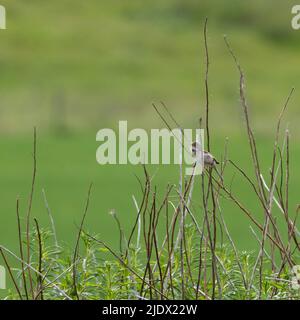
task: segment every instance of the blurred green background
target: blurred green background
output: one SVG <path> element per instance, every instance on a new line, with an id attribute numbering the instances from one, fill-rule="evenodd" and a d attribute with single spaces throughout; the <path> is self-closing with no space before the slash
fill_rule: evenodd
<path id="1" fill-rule="evenodd" d="M 229 158 L 239 162 L 250 174 L 252 169 L 239 99 L 238 86 L 239 76 L 224 43 L 223 34 L 227 35 L 244 69 L 247 80 L 247 92 L 253 125 L 262 162 L 262 170 L 267 178 L 271 162 L 275 122 L 287 96 L 294 85 L 296 89 L 283 122 L 285 128 L 288 123 L 291 134 L 291 215 L 299 202 L 300 119 L 298 82 L 300 71 L 300 32 L 291 28 L 291 9 L 294 1 L 189 0 L 115 1 L 98 0 L 80 1 L 1 0 L 7 11 L 7 30 L 0 30 L 0 148 L 1 152 L 0 181 L 0 243 L 17 250 L 16 197 L 20 196 L 22 217 L 26 215 L 32 170 L 32 132 L 35 125 L 38 133 L 38 169 L 32 216 L 37 217 L 43 227 L 50 225 L 41 192 L 44 187 L 57 226 L 59 239 L 71 246 L 75 243 L 77 227 L 83 212 L 88 185 L 92 181 L 94 185 L 86 227 L 93 232 L 98 233 L 110 244 L 114 245 L 118 242 L 115 223 L 108 213 L 114 207 L 126 230 L 133 224 L 136 213 L 132 199 L 133 194 L 140 200 L 140 190 L 135 174 L 142 177 L 142 168 L 130 166 L 99 166 L 94 158 L 98 144 L 95 140 L 96 132 L 103 127 L 116 128 L 119 120 L 128 120 L 130 128 L 140 127 L 148 129 L 163 127 L 162 122 L 151 106 L 152 102 L 164 101 L 180 123 L 187 128 L 197 128 L 199 116 L 204 115 L 204 58 L 203 27 L 205 16 L 209 18 L 208 39 L 211 64 L 209 78 L 211 114 L 211 135 L 213 152 L 219 159 L 223 153 L 225 140 L 229 137 Z M 224 215 L 239 249 L 253 249 L 255 241 L 249 230 L 249 221 L 228 201 L 224 200 Z M 177 183 L 179 174 L 177 166 L 159 166 L 149 168 L 155 175 L 154 183 L 158 185 L 159 192 L 163 192 L 168 183 Z M 248 186 L 236 175 L 232 188 L 260 220 L 262 214 Z M 196 186 L 195 207 L 197 209 L 197 191 L 200 198 L 200 183 Z"/>

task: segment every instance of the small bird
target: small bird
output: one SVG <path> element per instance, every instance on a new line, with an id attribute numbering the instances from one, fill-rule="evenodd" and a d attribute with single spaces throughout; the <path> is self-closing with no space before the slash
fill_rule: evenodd
<path id="1" fill-rule="evenodd" d="M 210 153 L 204 150 L 202 152 L 201 144 L 198 142 L 193 142 L 192 145 L 192 153 L 194 157 L 199 156 L 201 157 L 201 153 L 203 152 L 203 159 L 204 167 L 208 167 L 212 168 L 219 164 L 219 163 L 214 156 Z M 201 158 L 200 160 L 202 160 Z"/>

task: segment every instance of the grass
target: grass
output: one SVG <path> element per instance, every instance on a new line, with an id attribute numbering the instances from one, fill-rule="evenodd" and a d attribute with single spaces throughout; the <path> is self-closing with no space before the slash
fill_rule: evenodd
<path id="1" fill-rule="evenodd" d="M 48 219 L 42 195 L 42 189 L 44 188 L 54 217 L 57 225 L 59 239 L 69 244 L 73 241 L 73 231 L 81 216 L 84 200 L 84 192 L 92 180 L 94 185 L 93 199 L 87 223 L 92 232 L 100 232 L 114 247 L 118 241 L 112 237 L 110 231 L 115 226 L 108 214 L 113 207 L 116 211 L 123 225 L 128 230 L 133 215 L 134 205 L 130 199 L 133 194 L 137 196 L 138 183 L 134 174 L 141 176 L 142 168 L 134 166 L 100 166 L 96 163 L 95 156 L 97 145 L 94 133 L 92 133 L 83 135 L 71 135 L 57 139 L 56 135 L 42 134 L 38 136 L 38 172 L 36 190 L 33 207 L 33 216 L 37 217 L 42 225 L 48 225 Z M 30 171 L 32 158 L 30 150 L 32 137 L 27 135 L 21 138 L 17 137 L 6 137 L 0 141 L 0 145 L 2 152 L 0 173 L 1 179 L 2 200 L 1 205 L 3 223 L 0 226 L 0 242 L 14 248 L 18 248 L 12 230 L 15 230 L 15 201 L 19 194 L 21 211 L 24 214 L 27 206 L 27 198 L 30 185 Z M 230 203 L 224 203 L 229 226 L 234 236 L 239 241 L 238 248 L 253 249 L 253 240 L 247 224 L 236 208 Z M 238 137 L 230 138 L 229 143 L 230 158 L 235 161 L 239 161 L 242 167 L 249 167 L 249 154 L 248 147 L 245 143 L 246 137 L 242 134 Z M 158 171 L 153 181 L 159 186 L 160 192 L 169 184 L 178 183 L 178 166 L 154 166 L 149 168 L 152 174 Z M 299 161 L 299 146 L 291 137 L 291 208 L 296 208 L 298 203 L 297 192 L 297 187 L 300 177 L 297 168 Z M 258 208 L 251 195 L 248 188 L 239 176 L 235 175 L 234 191 L 250 205 L 255 212 Z M 263 170 L 266 175 L 270 166 L 270 158 L 267 153 L 273 148 L 268 137 L 260 137 L 258 145 L 260 155 L 263 160 Z M 213 136 L 214 150 L 218 150 L 216 156 L 220 158 L 225 142 L 222 137 L 217 138 Z M 118 202 L 115 201 L 114 192 L 118 192 Z M 240 184 L 244 188 L 238 188 Z"/>
<path id="2" fill-rule="evenodd" d="M 126 258 L 118 250 L 114 251 L 110 248 L 97 237 L 93 237 L 83 232 L 80 240 L 82 244 L 80 256 L 76 261 L 76 278 L 78 294 L 81 299 L 97 300 L 102 299 L 106 300 L 123 299 L 182 299 L 181 286 L 180 253 L 178 247 L 175 251 L 172 270 L 172 283 L 167 274 L 165 291 L 161 293 L 159 284 L 160 273 L 157 267 L 152 275 L 154 281 L 149 284 L 148 275 L 143 281 L 143 276 L 145 272 L 145 252 L 142 248 L 137 249 L 132 246 L 130 250 L 130 257 Z M 71 257 L 73 251 L 56 247 L 53 243 L 53 234 L 49 231 L 41 230 L 41 244 L 43 248 L 43 259 L 42 270 L 47 270 L 47 280 L 43 279 L 44 287 L 41 295 L 39 282 L 35 280 L 35 299 L 49 299 L 53 300 L 70 299 L 77 299 L 73 284 L 73 274 Z M 245 288 L 235 252 L 225 244 L 215 250 L 224 269 L 219 270 L 219 274 L 221 286 L 216 293 L 219 298 L 221 294 L 223 300 L 234 300 L 257 299 L 259 282 L 259 275 L 255 276 L 252 289 Z M 280 278 L 271 271 L 271 264 L 266 261 L 265 266 L 267 270 L 264 274 L 262 299 L 299 299 L 299 291 L 291 289 L 291 282 L 292 272 L 288 269 L 281 273 Z M 210 272 L 211 260 L 203 261 L 202 269 L 207 271 L 207 280 L 201 281 L 199 293 L 195 297 L 195 289 L 189 281 L 186 286 L 184 299 L 190 299 L 211 300 L 208 294 L 212 288 Z M 192 224 L 187 224 L 186 233 L 187 248 L 195 285 L 200 252 L 195 248 L 194 243 L 199 243 L 197 232 Z M 247 282 L 250 283 L 255 261 L 252 252 L 242 251 L 237 255 Z M 160 257 L 161 264 L 161 270 L 163 274 L 168 271 L 166 267 L 169 257 L 165 249 Z M 36 231 L 32 236 L 32 244 L 37 248 L 39 247 Z M 34 270 L 38 270 L 38 250 L 35 254 L 37 261 L 31 264 Z M 14 299 L 20 299 L 17 293 L 11 292 L 7 298 Z M 187 270 L 185 276 L 190 281 L 190 275 Z M 150 266 L 155 267 L 155 259 Z M 26 294 L 22 293 L 23 300 Z M 186 271 L 189 266 L 185 265 Z M 205 255 L 204 250 L 201 255 Z"/>
<path id="3" fill-rule="evenodd" d="M 279 107 L 292 86 L 296 85 L 299 73 L 298 54 L 298 33 L 292 30 L 290 24 L 291 3 L 287 1 L 256 1 L 250 4 L 232 0 L 223 6 L 213 1 L 191 2 L 183 4 L 179 1 L 166 1 L 163 6 L 158 0 L 142 7 L 138 1 L 122 2 L 90 1 L 84 4 L 75 0 L 71 9 L 67 1 L 55 1 L 43 6 L 34 0 L 22 3 L 13 0 L 3 2 L 8 12 L 8 29 L 1 33 L 1 45 L 0 64 L 1 68 L 0 91 L 2 101 L 1 114 L 1 133 L 28 133 L 36 124 L 46 130 L 53 130 L 61 122 L 72 131 L 81 130 L 90 131 L 95 128 L 115 125 L 116 119 L 126 118 L 132 122 L 149 128 L 158 125 L 152 115 L 151 102 L 163 100 L 178 115 L 184 125 L 197 126 L 194 115 L 199 114 L 203 99 L 202 80 L 203 70 L 202 27 L 205 16 L 210 18 L 209 34 L 210 54 L 213 60 L 210 73 L 212 105 L 215 111 L 210 124 L 217 127 L 220 135 L 236 132 L 240 122 L 236 81 L 236 74 L 223 42 L 223 34 L 229 35 L 247 73 L 249 93 L 256 129 L 264 133 L 271 133 L 269 125 L 275 121 L 273 110 Z M 297 122 L 293 120 L 293 115 L 297 114 L 297 106 L 293 101 L 289 108 L 292 129 L 299 133 Z M 63 96 L 62 102 L 56 103 L 59 95 Z M 295 101 L 299 100 L 299 93 L 295 91 Z"/>
<path id="4" fill-rule="evenodd" d="M 99 167 L 95 160 L 96 143 L 95 134 L 102 127 L 115 127 L 119 119 L 128 119 L 131 127 L 160 127 L 161 123 L 151 107 L 151 102 L 163 100 L 185 127 L 198 127 L 198 115 L 204 113 L 202 29 L 205 16 L 209 16 L 209 53 L 212 61 L 209 75 L 211 112 L 210 117 L 212 151 L 220 159 L 224 149 L 225 138 L 229 137 L 229 158 L 241 165 L 251 175 L 249 149 L 247 145 L 238 93 L 238 76 L 222 39 L 224 33 L 228 34 L 247 74 L 247 93 L 263 174 L 267 178 L 272 159 L 274 123 L 289 91 L 297 82 L 299 72 L 298 53 L 299 49 L 298 34 L 290 28 L 290 2 L 274 1 L 243 3 L 233 0 L 222 6 L 211 1 L 183 3 L 179 1 L 153 1 L 148 5 L 140 5 L 139 1 L 109 3 L 96 1 L 85 3 L 74 1 L 71 9 L 67 1 L 53 1 L 43 6 L 34 0 L 29 0 L 24 3 L 2 0 L 8 11 L 8 29 L 0 34 L 1 47 L 0 58 L 1 75 L 0 82 L 1 105 L 0 132 L 1 163 L 0 170 L 1 209 L 0 224 L 0 243 L 17 251 L 15 212 L 16 197 L 20 195 L 20 213 L 25 218 L 30 186 L 32 159 L 30 151 L 32 127 L 38 125 L 38 172 L 31 217 L 36 217 L 43 228 L 49 223 L 42 192 L 44 187 L 56 224 L 59 242 L 64 247 L 70 247 L 75 241 L 74 231 L 78 226 L 84 206 L 84 195 L 90 182 L 94 182 L 91 205 L 85 225 L 91 235 L 97 233 L 116 251 L 119 240 L 111 234 L 116 224 L 108 213 L 113 207 L 116 211 L 124 229 L 128 233 L 135 215 L 135 208 L 131 198 L 134 193 L 138 198 L 136 174 L 141 177 L 143 169 L 129 166 Z M 296 89 L 285 116 L 289 120 L 290 137 L 290 210 L 294 213 L 299 203 L 297 189 L 300 176 L 298 165 L 300 160 L 298 114 L 299 93 Z M 230 232 L 239 250 L 257 250 L 257 245 L 249 228 L 249 223 L 231 201 L 223 200 L 224 213 Z M 255 197 L 241 177 L 228 167 L 228 180 L 234 179 L 233 190 L 262 222 L 263 217 Z M 159 196 L 168 184 L 178 183 L 178 168 L 174 166 L 148 167 L 150 174 L 156 173 L 153 183 L 157 185 Z M 196 209 L 201 210 L 201 185 L 196 185 L 194 200 Z M 67 252 L 61 259 L 67 259 Z"/>
<path id="5" fill-rule="evenodd" d="M 228 228 L 232 228 L 232 217 L 227 214 L 225 194 L 219 193 L 218 188 L 223 186 L 211 172 L 204 177 L 208 181 L 212 177 L 217 200 L 222 203 L 222 210 L 218 214 L 218 241 L 213 252 L 210 247 L 205 222 L 204 208 L 199 197 L 203 189 L 209 188 L 209 184 L 201 185 L 201 178 L 195 181 L 193 201 L 190 206 L 184 205 L 186 218 L 184 225 L 184 242 L 181 246 L 176 240 L 181 233 L 180 205 L 181 201 L 176 190 L 178 186 L 173 186 L 173 191 L 167 188 L 166 195 L 162 195 L 162 186 L 158 190 L 145 170 L 145 186 L 143 198 L 139 192 L 137 208 L 131 208 L 131 219 L 126 218 L 132 230 L 128 233 L 123 223 L 124 217 L 111 210 L 109 218 L 114 225 L 108 232 L 115 235 L 115 241 L 103 241 L 106 237 L 104 230 L 97 226 L 94 231 L 88 226 L 95 201 L 95 191 L 89 193 L 80 206 L 81 223 L 78 222 L 74 232 L 68 232 L 73 238 L 73 244 L 77 243 L 74 249 L 63 243 L 61 235 L 47 223 L 48 227 L 43 228 L 40 222 L 35 221 L 36 226 L 30 234 L 30 266 L 33 276 L 33 291 L 31 296 L 28 268 L 18 269 L 17 278 L 12 274 L 17 291 L 10 291 L 8 295 L 10 299 L 145 299 L 271 299 L 299 299 L 299 291 L 291 288 L 292 269 L 273 246 L 266 243 L 266 253 L 261 272 L 256 262 L 256 258 L 260 245 L 252 240 L 254 251 L 236 250 L 236 245 L 231 246 L 236 235 L 229 231 L 223 219 L 228 219 Z M 288 232 L 275 207 L 271 214 L 278 218 L 277 238 L 290 243 L 284 235 Z M 240 210 L 235 209 L 234 214 L 240 215 L 242 221 L 249 227 L 249 222 Z M 17 259 L 5 246 L 1 245 L 2 254 Z M 218 259 L 216 271 L 211 271 L 214 254 Z M 299 256 L 297 251 L 292 250 L 289 255 L 297 260 Z M 186 186 L 187 194 L 192 192 L 190 181 Z M 257 196 L 252 192 L 251 196 L 259 208 Z M 250 198 L 239 193 L 239 201 Z M 26 290 L 21 276 L 23 273 L 26 278 Z M 54 215 L 57 226 L 61 228 L 58 217 Z M 194 213 L 196 220 L 190 219 L 190 212 Z M 217 280 L 213 281 L 213 272 L 217 272 Z M 117 196 L 113 190 L 109 190 L 113 198 Z M 24 248 L 26 248 L 25 234 L 21 233 L 24 241 Z M 236 188 L 232 188 L 231 193 L 236 195 Z M 166 237 L 167 241 L 165 247 L 162 240 Z M 79 208 L 73 201 L 73 208 Z M 263 223 L 263 219 L 253 217 Z M 229 184 L 228 175 L 224 176 Z M 127 196 L 125 191 L 120 196 Z M 240 219 L 234 217 L 235 223 Z M 134 220 L 141 222 L 135 225 Z M 48 202 L 42 206 L 47 208 Z M 246 207 L 251 211 L 251 205 Z M 256 229 L 259 238 L 260 231 Z M 54 242 L 58 237 L 59 243 Z M 108 199 L 111 203 L 114 199 Z M 241 243 L 237 241 L 239 248 Z"/>
<path id="6" fill-rule="evenodd" d="M 249 145 L 248 163 L 253 167 L 254 174 L 250 174 L 241 167 L 241 163 L 228 158 L 228 144 L 226 143 L 218 176 L 212 167 L 206 169 L 197 181 L 197 176 L 183 177 L 183 169 L 181 165 L 179 184 L 168 184 L 164 193 L 159 192 L 147 168 L 143 165 L 145 181 L 139 180 L 142 196 L 138 203 L 133 197 L 137 213 L 129 235 L 125 232 L 115 210 L 110 211 L 110 215 L 115 219 L 118 229 L 118 251 L 102 240 L 102 236 L 94 236 L 85 230 L 86 217 L 90 207 L 92 184 L 90 185 L 81 221 L 77 228 L 77 235 L 74 249 L 70 253 L 59 245 L 55 226 L 48 202 L 44 194 L 45 205 L 52 224 L 52 236 L 56 242 L 46 242 L 49 234 L 41 229 L 38 220 L 34 217 L 35 227 L 34 233 L 30 233 L 33 197 L 36 186 L 37 150 L 36 129 L 34 133 L 33 164 L 32 181 L 25 223 L 20 222 L 19 198 L 17 201 L 17 214 L 20 257 L 4 246 L 0 245 L 0 252 L 16 292 L 9 294 L 8 298 L 31 299 L 37 300 L 50 299 L 197 299 L 213 300 L 218 299 L 299 299 L 299 291 L 294 288 L 293 268 L 299 263 L 298 220 L 299 207 L 290 209 L 290 139 L 289 130 L 285 131 L 282 145 L 280 139 L 282 118 L 294 91 L 290 93 L 278 117 L 273 147 L 269 153 L 272 160 L 267 177 L 264 173 L 256 139 L 252 129 L 245 89 L 245 81 L 244 74 L 229 44 L 225 38 L 226 44 L 240 75 L 239 91 Z M 257 252 L 240 252 L 227 226 L 223 204 L 226 200 L 230 202 L 250 225 L 250 229 L 257 242 Z M 209 109 L 209 54 L 207 49 L 206 20 L 204 35 L 206 61 L 205 94 L 206 105 L 205 121 L 208 152 L 211 145 Z M 243 179 L 244 186 L 249 188 L 247 198 L 253 197 L 256 208 L 244 203 L 245 199 L 236 192 L 232 171 L 228 175 L 227 166 Z M 6 256 L 8 254 L 22 263 L 17 280 L 14 275 L 12 267 Z M 200 192 L 195 197 L 194 186 L 200 186 Z M 22 235 L 23 224 L 26 225 L 25 241 Z M 111 190 L 114 200 L 117 196 L 116 190 Z M 110 260 L 104 253 L 110 253 L 114 259 Z M 80 249 L 81 242 L 85 245 L 85 249 Z M 240 183 L 237 190 L 241 190 Z"/>

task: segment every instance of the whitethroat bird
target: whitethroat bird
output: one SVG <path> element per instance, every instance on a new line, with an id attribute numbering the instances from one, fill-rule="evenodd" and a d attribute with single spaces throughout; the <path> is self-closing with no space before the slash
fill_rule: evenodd
<path id="1" fill-rule="evenodd" d="M 192 145 L 192 151 L 193 157 L 197 157 L 197 159 L 195 160 L 203 162 L 205 168 L 213 168 L 219 163 L 214 156 L 210 153 L 204 150 L 202 150 L 201 145 L 199 142 L 193 142 Z M 202 159 L 200 158 L 203 157 Z M 202 154 L 203 152 L 203 156 Z"/>

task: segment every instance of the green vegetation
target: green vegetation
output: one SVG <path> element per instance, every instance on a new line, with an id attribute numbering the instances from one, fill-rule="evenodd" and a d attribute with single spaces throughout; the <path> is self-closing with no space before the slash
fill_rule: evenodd
<path id="1" fill-rule="evenodd" d="M 251 1 L 229 0 L 221 4 L 219 0 L 187 1 L 180 0 L 152 1 L 75 1 L 55 0 L 45 3 L 35 0 L 20 1 L 2 0 L 7 10 L 7 31 L 0 31 L 0 98 L 0 147 L 1 151 L 0 182 L 1 199 L 0 212 L 0 243 L 17 253 L 19 244 L 16 238 L 16 198 L 20 198 L 20 212 L 23 224 L 27 212 L 32 162 L 31 146 L 33 126 L 38 128 L 37 176 L 31 217 L 36 217 L 42 228 L 49 223 L 42 191 L 44 189 L 56 226 L 60 247 L 69 248 L 76 242 L 76 231 L 84 209 L 84 195 L 90 182 L 94 183 L 89 212 L 84 227 L 92 234 L 99 234 L 99 238 L 117 251 L 119 240 L 109 213 L 114 208 L 127 235 L 130 231 L 136 214 L 132 196 L 140 197 L 139 184 L 135 176 L 142 177 L 143 168 L 130 166 L 98 166 L 95 159 L 97 144 L 95 140 L 96 132 L 103 127 L 117 127 L 117 121 L 127 119 L 131 127 L 155 128 L 164 126 L 151 106 L 152 102 L 164 101 L 183 127 L 199 127 L 198 118 L 205 115 L 204 80 L 204 62 L 203 25 L 206 16 L 209 20 L 208 39 L 210 62 L 209 78 L 211 143 L 213 152 L 219 160 L 224 156 L 224 147 L 227 136 L 229 158 L 243 167 L 250 177 L 254 176 L 239 95 L 239 76 L 222 39 L 226 33 L 246 73 L 246 88 L 262 173 L 270 184 L 269 170 L 272 164 L 273 138 L 279 113 L 289 92 L 299 81 L 299 33 L 290 27 L 292 1 Z M 296 88 L 282 122 L 282 133 L 288 124 L 290 132 L 290 174 L 289 207 L 292 217 L 299 203 L 298 187 L 300 178 L 299 109 L 300 93 Z M 257 249 L 257 242 L 249 228 L 249 221 L 231 201 L 223 200 L 223 213 L 232 237 L 242 257 Z M 255 196 L 241 175 L 230 167 L 226 171 L 226 183 L 232 183 L 232 190 L 262 224 L 264 216 Z M 179 174 L 177 166 L 148 166 L 150 175 L 154 175 L 153 184 L 157 185 L 159 199 L 168 185 L 178 184 Z M 195 184 L 193 204 L 200 220 L 202 216 L 201 184 L 199 179 Z M 53 276 L 58 275 L 70 255 L 65 248 Z M 233 250 L 226 245 L 218 247 L 221 256 L 225 249 L 229 257 Z M 278 220 L 279 229 L 285 230 L 284 221 Z M 110 261 L 112 268 L 119 267 L 119 262 Z M 288 291 L 283 284 L 282 295 L 286 297 Z M 137 261 L 136 271 L 140 272 L 141 262 Z M 224 299 L 233 294 L 224 290 Z M 105 263 L 90 268 L 105 268 Z M 97 245 L 93 242 L 91 250 L 98 250 Z M 287 278 L 289 270 L 285 270 L 282 276 Z M 235 270 L 236 266 L 233 261 L 230 269 Z M 51 289 L 46 295 L 54 297 Z M 107 297 L 115 293 L 107 290 Z M 44 256 L 46 268 L 49 261 Z M 240 297 L 247 298 L 245 291 Z M 165 233 L 160 227 L 158 232 Z"/>
<path id="2" fill-rule="evenodd" d="M 211 275 L 211 260 L 209 248 L 203 248 L 202 255 L 202 270 L 201 281 L 197 283 L 200 253 L 197 247 L 201 240 L 195 226 L 188 224 L 186 228 L 186 251 L 190 265 L 184 264 L 184 273 L 185 283 L 184 296 L 182 292 L 181 257 L 179 245 L 174 251 L 171 275 L 168 267 L 169 255 L 167 249 L 163 250 L 160 257 L 160 270 L 157 266 L 154 253 L 150 263 L 153 271 L 151 281 L 146 274 L 146 253 L 143 248 L 132 245 L 130 252 L 126 258 L 118 250 L 113 251 L 97 237 L 93 237 L 85 233 L 81 235 L 82 249 L 80 255 L 76 260 L 76 292 L 74 288 L 73 252 L 65 248 L 55 246 L 52 232 L 41 230 L 41 245 L 43 249 L 42 272 L 47 271 L 47 275 L 41 283 L 37 273 L 33 271 L 34 277 L 34 299 L 68 300 L 77 298 L 90 300 L 139 299 L 189 299 L 210 300 L 212 288 Z M 291 279 L 294 273 L 287 268 L 282 271 L 279 277 L 272 269 L 271 261 L 265 261 L 263 279 L 260 280 L 258 268 L 254 267 L 255 261 L 253 252 L 243 251 L 237 254 L 233 249 L 225 244 L 215 250 L 219 260 L 219 284 L 216 288 L 216 299 L 241 300 L 258 299 L 260 283 L 262 280 L 262 288 L 261 299 L 300 299 L 299 291 L 291 288 Z M 39 246 L 37 230 L 32 234 L 35 261 L 32 265 L 33 270 L 39 270 Z M 15 289 L 8 294 L 8 299 L 21 299 Z M 23 299 L 26 299 L 24 288 L 21 283 L 19 289 Z M 161 290 L 161 273 L 164 279 L 164 291 Z M 27 283 L 28 296 L 31 297 L 29 284 Z M 19 274 L 23 273 L 20 268 Z M 197 284 L 199 288 L 197 294 Z"/>
<path id="3" fill-rule="evenodd" d="M 45 205 L 50 221 L 50 231 L 44 230 L 34 218 L 35 226 L 32 232 L 26 227 L 26 232 L 21 232 L 31 220 L 31 205 L 35 188 L 36 166 L 36 147 L 33 151 L 33 177 L 28 209 L 25 222 L 21 222 L 19 214 L 19 199 L 16 204 L 17 211 L 19 256 L 1 244 L 0 252 L 15 290 L 9 290 L 8 299 L 68 299 L 209 299 L 290 299 L 300 299 L 297 279 L 293 273 L 294 267 L 299 259 L 299 232 L 294 217 L 288 214 L 289 194 L 288 190 L 289 160 L 289 141 L 286 135 L 284 147 L 274 148 L 273 155 L 274 159 L 270 175 L 271 187 L 269 192 L 259 192 L 264 186 L 261 179 L 256 180 L 247 175 L 244 170 L 225 156 L 220 172 L 216 177 L 212 168 L 206 170 L 201 177 L 193 176 L 186 177 L 182 186 L 168 185 L 163 195 L 153 183 L 152 177 L 144 166 L 144 181 L 140 180 L 142 196 L 138 201 L 134 196 L 135 216 L 130 223 L 132 227 L 128 234 L 124 229 L 114 209 L 110 213 L 111 218 L 115 220 L 117 227 L 109 232 L 115 234 L 118 244 L 116 249 L 102 240 L 102 235 L 94 236 L 84 227 L 90 209 L 92 189 L 92 183 L 89 188 L 81 221 L 77 228 L 75 246 L 71 251 L 68 246 L 60 244 L 52 214 L 45 196 Z M 227 200 L 233 203 L 249 224 L 256 242 L 256 251 L 239 250 L 227 226 L 223 205 Z M 261 205 L 264 219 L 258 219 L 236 194 L 224 173 L 227 166 L 233 166 L 251 188 L 250 193 L 257 205 Z M 257 164 L 255 171 L 259 177 L 260 165 L 256 156 L 256 143 L 251 133 L 252 129 L 248 126 L 253 162 Z M 195 198 L 196 187 L 200 181 L 202 200 Z M 8 257 L 18 262 L 18 272 L 14 274 L 12 266 Z M 117 198 L 118 194 L 112 191 L 112 198 Z"/>
<path id="4" fill-rule="evenodd" d="M 250 3 L 237 0 L 230 0 L 220 4 L 219 0 L 187 1 L 178 0 L 154 1 L 141 3 L 137 0 L 125 1 L 73 1 L 71 6 L 67 0 L 54 0 L 46 4 L 33 0 L 22 2 L 14 0 L 4 0 L 8 14 L 8 29 L 0 34 L 1 44 L 0 59 L 1 75 L 0 79 L 1 115 L 0 129 L 2 133 L 31 132 L 33 126 L 38 125 L 42 131 L 56 130 L 62 126 L 72 131 L 81 129 L 96 132 L 100 127 L 116 125 L 118 119 L 128 119 L 133 126 L 157 127 L 158 122 L 151 107 L 152 101 L 164 100 L 186 127 L 197 126 L 197 117 L 202 113 L 203 101 L 203 53 L 202 30 L 205 16 L 209 17 L 209 47 L 211 59 L 210 79 L 211 99 L 213 110 L 212 125 L 216 125 L 215 135 L 239 134 L 240 122 L 237 89 L 237 76 L 223 41 L 223 35 L 227 34 L 237 53 L 247 74 L 248 92 L 256 130 L 262 133 L 269 133 L 277 110 L 292 87 L 298 84 L 299 65 L 298 61 L 299 33 L 291 29 L 291 7 L 294 1 L 255 0 Z M 297 113 L 298 91 L 290 107 L 290 128 L 299 132 L 297 122 L 292 116 Z"/>

